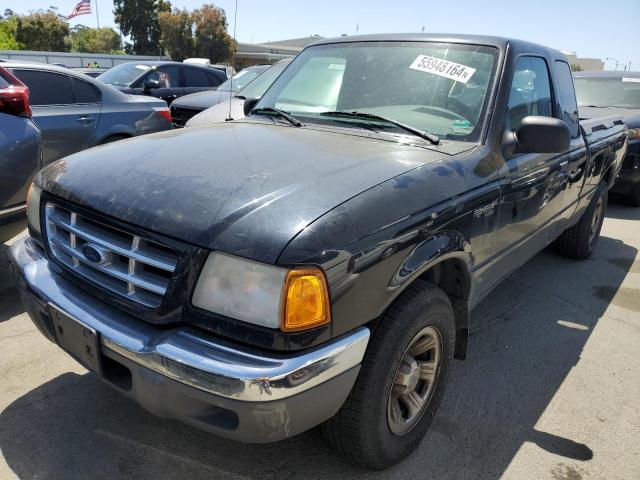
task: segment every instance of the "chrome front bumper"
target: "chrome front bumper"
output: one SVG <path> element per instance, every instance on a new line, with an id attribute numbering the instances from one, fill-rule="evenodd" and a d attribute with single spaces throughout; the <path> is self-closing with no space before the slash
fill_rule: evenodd
<path id="1" fill-rule="evenodd" d="M 369 339 L 369 329 L 362 328 L 319 347 L 292 354 L 265 353 L 218 339 L 190 327 L 183 327 L 167 330 L 157 328 L 105 304 L 52 271 L 41 249 L 29 238 L 15 243 L 10 250 L 11 264 L 21 286 L 23 302 L 33 321 L 44 335 L 55 342 L 49 310 L 54 307 L 98 332 L 101 354 L 130 371 L 131 379 L 128 390 L 117 382 L 109 382 L 124 393 L 132 397 L 146 409 L 160 416 L 179 419 L 207 430 L 242 441 L 261 442 L 275 441 L 301 432 L 318 424 L 334 415 L 346 398 L 353 385 Z"/>

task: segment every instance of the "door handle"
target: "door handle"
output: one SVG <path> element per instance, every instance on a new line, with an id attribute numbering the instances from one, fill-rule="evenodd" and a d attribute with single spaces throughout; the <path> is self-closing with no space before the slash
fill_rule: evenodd
<path id="1" fill-rule="evenodd" d="M 96 119 L 92 116 L 80 116 L 82 117 L 78 117 L 76 121 L 80 122 L 81 123 L 90 123 L 94 121 Z"/>

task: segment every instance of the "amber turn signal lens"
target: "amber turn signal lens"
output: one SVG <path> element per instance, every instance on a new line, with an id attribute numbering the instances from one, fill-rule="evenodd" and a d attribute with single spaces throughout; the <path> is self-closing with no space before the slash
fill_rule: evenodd
<path id="1" fill-rule="evenodd" d="M 286 331 L 298 331 L 313 328 L 330 322 L 330 314 L 328 290 L 325 276 L 320 269 L 292 269 L 288 274 L 285 286 L 281 330 Z"/>

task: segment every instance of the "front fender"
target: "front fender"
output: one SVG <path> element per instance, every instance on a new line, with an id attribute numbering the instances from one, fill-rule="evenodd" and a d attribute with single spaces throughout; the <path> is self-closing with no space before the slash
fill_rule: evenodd
<path id="1" fill-rule="evenodd" d="M 389 288 L 394 289 L 404 287 L 412 282 L 412 281 L 437 264 L 451 258 L 459 258 L 468 268 L 469 272 L 472 261 L 470 251 L 470 245 L 463 235 L 455 231 L 441 231 L 418 243 L 409 253 L 389 281 Z"/>

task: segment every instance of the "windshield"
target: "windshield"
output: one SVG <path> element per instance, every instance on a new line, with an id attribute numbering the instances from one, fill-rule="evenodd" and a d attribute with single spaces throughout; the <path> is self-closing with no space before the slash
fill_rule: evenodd
<path id="1" fill-rule="evenodd" d="M 248 98 L 259 98 L 263 95 L 288 64 L 288 62 L 282 62 L 273 65 L 248 84 L 245 88 L 238 92 L 238 95 Z"/>
<path id="2" fill-rule="evenodd" d="M 599 106 L 632 108 L 640 108 L 640 77 L 576 77 L 574 80 L 577 98 L 579 106 Z"/>
<path id="3" fill-rule="evenodd" d="M 231 91 L 236 92 L 245 86 L 260 74 L 264 70 L 255 68 L 248 68 L 239 72 L 231 78 L 226 81 L 219 86 L 216 90 L 227 91 Z"/>
<path id="4" fill-rule="evenodd" d="M 493 80 L 498 50 L 492 47 L 426 42 L 354 42 L 348 43 L 321 45 L 304 50 L 277 79 L 259 103 L 257 108 L 271 107 L 286 111 L 306 122 L 335 122 L 359 127 L 380 129 L 393 128 L 395 133 L 407 133 L 382 121 L 357 117 L 332 116 L 325 112 L 340 111 L 347 112 L 358 111 L 386 117 L 423 131 L 427 131 L 443 138 L 475 141 L 479 138 L 482 114 Z"/>
<path id="5" fill-rule="evenodd" d="M 128 62 L 115 66 L 97 77 L 101 81 L 108 84 L 120 86 L 128 86 L 143 73 L 151 68 L 149 65 L 137 64 L 132 62 Z"/>

